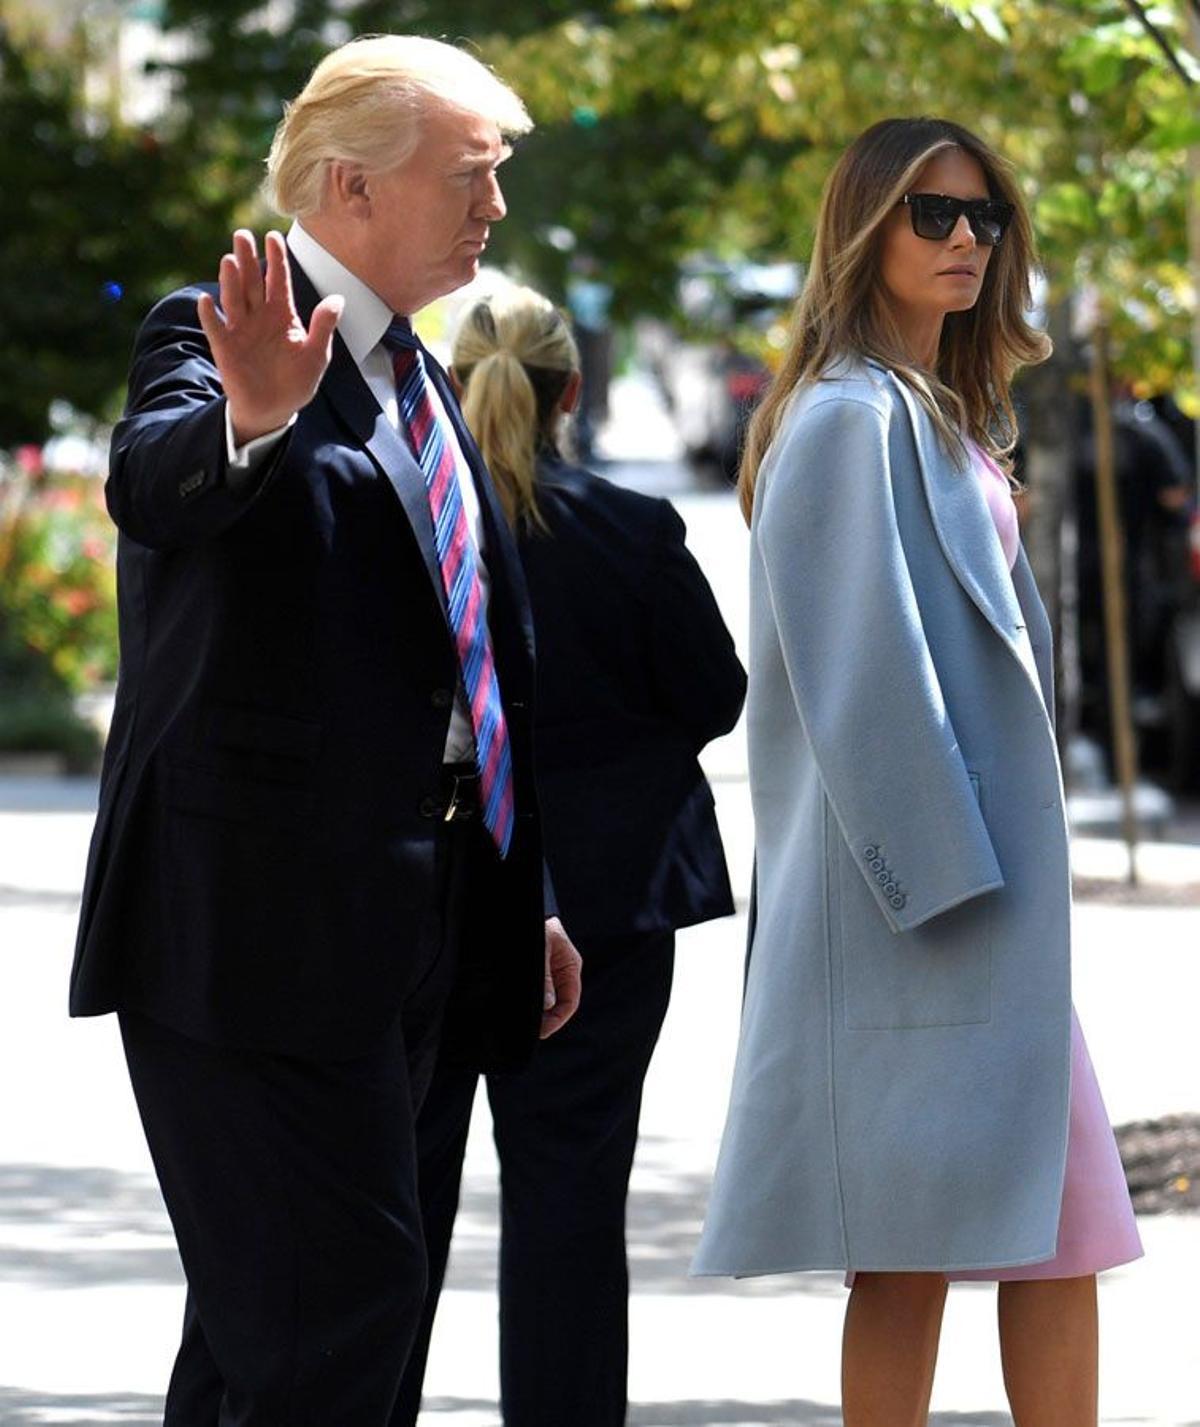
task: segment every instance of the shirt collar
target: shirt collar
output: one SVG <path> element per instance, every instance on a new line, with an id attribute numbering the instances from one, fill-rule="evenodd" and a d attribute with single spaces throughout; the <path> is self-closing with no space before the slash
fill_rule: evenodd
<path id="1" fill-rule="evenodd" d="M 345 305 L 338 329 L 352 358 L 359 366 L 378 344 L 395 316 L 379 295 L 329 252 L 296 221 L 290 228 L 287 238 L 288 246 L 321 298 L 337 293 L 344 297 Z"/>

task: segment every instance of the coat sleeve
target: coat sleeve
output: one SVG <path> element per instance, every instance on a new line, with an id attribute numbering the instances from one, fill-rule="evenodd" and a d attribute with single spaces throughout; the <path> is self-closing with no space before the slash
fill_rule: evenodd
<path id="1" fill-rule="evenodd" d="M 746 675 L 709 584 L 685 542 L 685 524 L 668 501 L 660 504 L 655 554 L 650 576 L 653 603 L 651 622 L 651 673 L 659 705 L 671 721 L 687 733 L 698 749 L 733 728 L 741 712 L 746 690 Z"/>
<path id="2" fill-rule="evenodd" d="M 106 492 L 108 510 L 119 529 L 138 544 L 159 549 L 184 547 L 219 535 L 244 513 L 277 473 L 291 436 L 288 431 L 250 473 L 229 472 L 225 428 L 226 400 L 195 309 L 199 289 L 186 289 L 163 300 L 145 319 L 135 346 L 125 413 L 113 432 Z"/>
<path id="3" fill-rule="evenodd" d="M 795 421 L 763 476 L 753 527 L 791 690 L 825 790 L 850 853 L 894 932 L 913 929 L 942 911 L 1004 885 L 1001 871 L 949 717 L 923 627 L 895 516 L 885 414 L 866 402 L 836 396 L 813 405 Z"/>

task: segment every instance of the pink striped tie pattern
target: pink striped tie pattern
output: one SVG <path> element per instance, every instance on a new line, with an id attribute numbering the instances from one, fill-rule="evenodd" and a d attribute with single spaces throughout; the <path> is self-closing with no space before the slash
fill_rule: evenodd
<path id="1" fill-rule="evenodd" d="M 426 483 L 434 525 L 435 545 L 447 600 L 448 614 L 474 730 L 483 821 L 502 858 L 508 853 L 513 831 L 514 801 L 510 744 L 483 602 L 483 595 L 459 484 L 457 442 L 443 428 L 430 388 L 422 350 L 406 319 L 396 318 L 384 336 L 384 344 L 391 352 L 401 416 Z"/>

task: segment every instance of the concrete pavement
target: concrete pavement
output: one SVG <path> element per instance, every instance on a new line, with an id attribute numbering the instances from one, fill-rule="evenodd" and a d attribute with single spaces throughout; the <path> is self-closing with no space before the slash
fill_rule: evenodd
<path id="1" fill-rule="evenodd" d="M 112 1019 L 72 1024 L 65 1019 L 66 979 L 94 792 L 91 782 L 0 781 L 0 1427 L 155 1424 L 183 1307 L 178 1263 L 139 1131 Z M 640 1426 L 831 1427 L 838 1422 L 838 1347 L 845 1292 L 834 1274 L 729 1282 L 686 1278 L 725 1108 L 740 1000 L 744 916 L 681 934 L 675 995 L 648 1082 L 630 1212 L 632 1291 L 631 1422 Z M 1152 894 L 1133 905 L 1084 904 L 1078 908 L 1075 996 L 1114 1121 L 1200 1109 L 1196 1025 L 1200 994 L 1200 913 L 1183 905 L 1155 905 Z M 1102 1422 L 1200 1427 L 1200 1361 L 1195 1284 L 1200 1277 L 1200 1216 L 1142 1219 L 1146 1259 L 1104 1277 Z M 447 1427 L 493 1427 L 497 1422 L 495 1352 L 495 1174 L 485 1109 L 472 1126 L 458 1234 L 430 1361 L 426 1422 Z M 696 493 L 671 460 L 670 435 L 645 418 L 635 454 L 652 456 L 621 473 L 646 489 L 671 489 L 732 628 L 744 649 L 746 536 L 729 492 Z M 959 1284 L 951 1293 L 934 1396 L 935 1423 L 987 1427 L 1008 1422 L 995 1344 L 993 1288 Z M 737 890 L 746 889 L 752 847 L 741 730 L 710 749 L 707 758 Z M 1152 881 L 1200 884 L 1200 848 L 1182 845 L 1148 851 L 1142 872 Z M 1119 847 L 1093 838 L 1076 846 L 1077 865 L 1090 877 L 1120 877 Z"/>

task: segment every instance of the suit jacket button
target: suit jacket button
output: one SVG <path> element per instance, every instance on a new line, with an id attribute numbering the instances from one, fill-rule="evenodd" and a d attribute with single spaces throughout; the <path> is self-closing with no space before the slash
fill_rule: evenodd
<path id="1" fill-rule="evenodd" d="M 864 856 L 869 862 L 873 862 L 879 855 L 878 847 L 874 845 L 868 845 L 864 851 Z"/>
<path id="2" fill-rule="evenodd" d="M 877 874 L 883 872 L 885 868 L 885 864 L 882 858 L 877 856 L 871 860 L 870 866 Z"/>
<path id="3" fill-rule="evenodd" d="M 422 817 L 432 819 L 440 816 L 443 810 L 442 806 L 435 797 L 427 796 L 421 799 L 419 806 L 419 812 Z"/>
<path id="4" fill-rule="evenodd" d="M 431 702 L 434 708 L 441 710 L 450 707 L 453 701 L 453 694 L 451 690 L 444 688 L 436 688 L 431 695 Z"/>
<path id="5" fill-rule="evenodd" d="M 893 881 L 890 880 L 886 882 L 884 889 L 886 894 L 890 897 L 895 896 L 898 891 L 897 884 Z"/>
<path id="6" fill-rule="evenodd" d="M 880 870 L 876 872 L 876 880 L 881 886 L 885 886 L 888 881 L 888 877 L 885 871 Z"/>
<path id="7" fill-rule="evenodd" d="M 901 910 L 905 907 L 907 899 L 904 894 L 898 893 L 890 897 L 890 903 L 893 908 L 897 910 Z"/>

